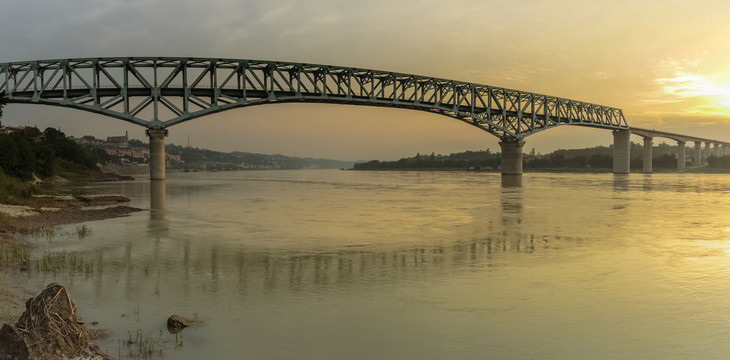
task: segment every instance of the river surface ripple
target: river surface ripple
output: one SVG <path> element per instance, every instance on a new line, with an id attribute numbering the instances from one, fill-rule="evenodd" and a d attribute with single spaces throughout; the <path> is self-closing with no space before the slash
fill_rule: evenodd
<path id="1" fill-rule="evenodd" d="M 168 174 L 166 211 L 145 211 L 121 218 L 58 227 L 54 236 L 33 238 L 35 264 L 27 274 L 28 287 L 39 291 L 52 280 L 68 286 L 88 324 L 94 321 L 114 332 L 101 346 L 113 356 L 127 357 L 126 339 L 140 330 L 166 343 L 165 357 L 175 359 L 620 359 L 727 359 L 730 345 L 730 176 L 697 174 L 524 174 L 521 185 L 502 181 L 500 174 L 455 172 L 367 172 L 319 171 L 260 171 Z M 149 181 L 96 184 L 70 189 L 77 193 L 119 193 L 132 198 L 131 206 L 150 208 Z M 183 330 L 180 347 L 165 327 L 165 318 L 174 313 L 203 320 L 199 326 Z M 82 224 L 91 232 L 78 232 Z"/>

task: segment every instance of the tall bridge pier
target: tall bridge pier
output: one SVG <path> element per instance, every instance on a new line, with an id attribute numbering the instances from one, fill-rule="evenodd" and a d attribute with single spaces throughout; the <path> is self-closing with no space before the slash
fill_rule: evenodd
<path id="1" fill-rule="evenodd" d="M 166 180 L 165 161 L 165 138 L 168 134 L 167 129 L 149 129 L 145 132 L 149 138 L 150 146 L 150 180 Z"/>
<path id="2" fill-rule="evenodd" d="M 613 133 L 614 140 L 613 157 L 613 172 L 616 174 L 626 174 L 630 173 L 630 138 L 631 132 L 628 130 L 614 130 Z"/>
<path id="3" fill-rule="evenodd" d="M 653 173 L 653 163 L 652 165 L 653 157 L 652 151 L 653 143 L 653 137 L 644 137 L 644 146 L 643 169 L 643 173 Z"/>
<path id="4" fill-rule="evenodd" d="M 694 160 L 695 164 L 699 165 L 703 163 L 702 148 L 702 142 L 700 141 L 694 141 L 695 145 L 694 154 Z"/>
<path id="5" fill-rule="evenodd" d="M 502 175 L 521 175 L 523 171 L 523 156 L 522 149 L 525 143 L 524 141 L 518 140 L 506 140 L 499 142 L 501 149 L 501 155 Z"/>
<path id="6" fill-rule="evenodd" d="M 166 189 L 165 138 L 168 134 L 167 129 L 151 128 L 145 132 L 149 138 L 150 156 L 150 205 L 152 218 L 158 220 L 164 219 L 164 210 L 166 207 Z"/>
<path id="7" fill-rule="evenodd" d="M 653 140 L 656 136 L 671 139 L 677 142 L 677 151 L 676 155 L 678 171 L 684 171 L 686 168 L 687 157 L 686 152 L 686 143 L 692 141 L 694 144 L 693 164 L 698 165 L 706 162 L 707 157 L 712 156 L 722 156 L 727 154 L 727 150 L 730 149 L 730 143 L 722 142 L 714 140 L 653 130 L 637 128 L 632 127 L 628 130 L 616 130 L 613 132 L 614 136 L 614 155 L 613 172 L 619 174 L 626 174 L 630 173 L 630 134 L 641 136 L 643 139 L 644 150 L 643 159 L 643 173 L 652 173 L 652 154 Z M 704 154 L 703 158 L 702 143 L 705 143 Z"/>

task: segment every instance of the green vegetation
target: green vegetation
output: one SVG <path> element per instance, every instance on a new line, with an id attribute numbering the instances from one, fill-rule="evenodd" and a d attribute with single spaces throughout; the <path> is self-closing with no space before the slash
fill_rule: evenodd
<path id="1" fill-rule="evenodd" d="M 85 175 L 90 171 L 98 171 L 96 157 L 88 150 L 65 136 L 63 132 L 53 128 L 47 128 L 43 133 L 37 127 L 27 127 L 22 130 L 8 134 L 0 134 L 0 156 L 0 169 L 5 175 L 23 180 L 32 180 L 34 175 L 43 178 L 61 174 L 67 177 L 77 177 Z"/>
<path id="2" fill-rule="evenodd" d="M 25 183 L 17 179 L 8 176 L 4 174 L 0 167 L 0 203 L 17 205 L 22 204 L 27 204 L 31 199 L 32 195 L 38 194 L 42 192 L 40 187 L 34 184 Z"/>

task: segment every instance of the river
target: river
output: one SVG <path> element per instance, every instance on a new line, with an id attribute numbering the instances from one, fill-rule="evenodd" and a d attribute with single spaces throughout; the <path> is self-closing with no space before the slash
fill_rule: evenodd
<path id="1" fill-rule="evenodd" d="M 126 217 L 58 227 L 53 236 L 32 237 L 34 265 L 26 275 L 29 288 L 39 291 L 52 280 L 68 287 L 87 323 L 96 322 L 112 330 L 112 336 L 100 345 L 113 356 L 126 358 L 130 351 L 124 343 L 140 331 L 165 344 L 164 358 L 181 359 L 727 359 L 730 346 L 730 176 L 703 174 L 568 174 L 526 173 L 520 183 L 504 181 L 499 174 L 471 172 L 364 172 L 329 170 L 168 173 L 166 211 L 143 211 Z M 132 198 L 131 206 L 150 208 L 149 181 L 101 183 L 71 189 L 77 193 L 116 193 Z M 165 329 L 165 320 L 173 313 L 200 319 L 201 324 L 184 330 L 178 340 Z"/>

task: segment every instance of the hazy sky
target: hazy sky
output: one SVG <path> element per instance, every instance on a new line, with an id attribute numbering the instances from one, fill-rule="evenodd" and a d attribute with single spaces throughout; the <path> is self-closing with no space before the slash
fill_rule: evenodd
<path id="1" fill-rule="evenodd" d="M 693 1 L 644 1 L 636 0 L 588 1 L 390 0 L 226 1 L 156 0 L 0 0 L 0 62 L 82 57 L 129 56 L 220 57 L 318 63 L 411 73 L 512 88 L 622 108 L 630 125 L 730 141 L 730 2 L 723 0 Z M 243 151 L 353 160 L 368 159 L 393 159 L 425 152 L 446 153 L 489 148 L 498 152 L 497 137 L 450 118 L 418 111 L 320 104 L 276 104 L 232 110 L 171 127 L 168 143 L 185 144 L 225 151 Z M 6 107 L 2 123 L 60 127 L 67 135 L 104 137 L 129 132 L 131 137 L 144 139 L 144 129 L 126 122 L 76 110 L 44 106 L 12 104 Z M 564 126 L 527 137 L 524 150 L 542 152 L 612 143 L 611 131 Z"/>

